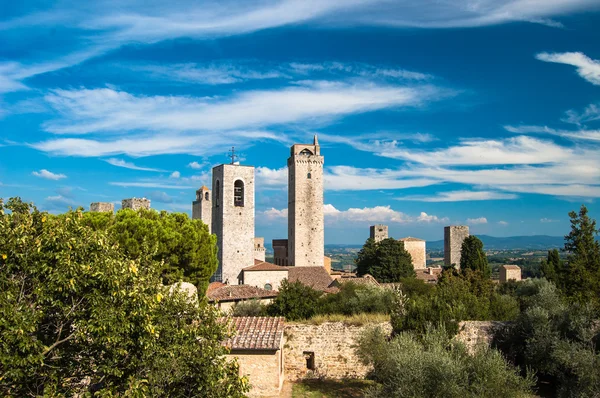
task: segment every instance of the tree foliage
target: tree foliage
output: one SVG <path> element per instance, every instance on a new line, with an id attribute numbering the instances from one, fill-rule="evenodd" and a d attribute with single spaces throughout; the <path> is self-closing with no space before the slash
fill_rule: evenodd
<path id="1" fill-rule="evenodd" d="M 506 362 L 498 351 L 480 346 L 471 356 L 463 345 L 449 338 L 445 330 L 428 328 L 422 336 L 412 333 L 403 333 L 388 341 L 387 336 L 379 329 L 368 330 L 359 339 L 357 353 L 363 364 L 374 367 L 368 376 L 380 385 L 367 393 L 366 396 L 392 398 L 442 397 L 455 398 L 473 397 L 508 398 L 529 396 L 533 382 L 532 378 L 521 378 L 516 369 Z"/>
<path id="2" fill-rule="evenodd" d="M 283 316 L 288 320 L 295 320 L 308 319 L 317 313 L 318 301 L 322 293 L 311 288 L 299 282 L 295 282 L 291 283 L 286 279 L 281 282 L 278 296 L 275 299 L 269 306 L 267 310 L 270 316 Z"/>
<path id="3" fill-rule="evenodd" d="M 466 270 L 477 271 L 481 272 L 485 278 L 489 278 L 491 275 L 491 269 L 488 264 L 487 257 L 483 249 L 483 244 L 481 240 L 473 235 L 471 235 L 464 239 L 462 244 L 461 251 L 460 268 L 462 272 L 466 272 Z"/>
<path id="4" fill-rule="evenodd" d="M 115 241 L 106 229 L 89 227 L 81 211 L 70 211 L 61 217 L 52 217 L 14 198 L 5 205 L 0 202 L 0 395 L 11 397 L 63 396 L 136 397 L 146 396 L 197 397 L 241 397 L 248 389 L 245 379 L 239 377 L 237 364 L 225 360 L 226 349 L 220 343 L 229 336 L 228 328 L 218 321 L 219 312 L 208 304 L 191 302 L 179 293 L 169 294 L 160 282 L 160 271 L 152 257 L 142 249 L 133 259 Z"/>
<path id="5" fill-rule="evenodd" d="M 356 260 L 357 272 L 358 275 L 371 274 L 379 283 L 399 282 L 401 278 L 415 276 L 411 255 L 405 250 L 403 242 L 391 238 L 385 239 L 377 243 L 373 239 L 369 238 L 359 252 Z"/>
<path id="6" fill-rule="evenodd" d="M 170 284 L 179 281 L 184 281 L 192 283 L 197 286 L 200 296 L 204 296 L 209 279 L 216 270 L 218 264 L 217 255 L 216 236 L 209 234 L 208 227 L 199 220 L 192 220 L 186 214 L 142 209 L 136 211 L 129 209 L 118 210 L 115 215 L 108 213 L 89 212 L 83 213 L 83 222 L 98 231 L 103 230 L 107 231 L 109 236 L 116 241 L 129 257 L 137 258 L 143 253 L 151 253 L 151 259 L 160 266 L 163 283 Z"/>

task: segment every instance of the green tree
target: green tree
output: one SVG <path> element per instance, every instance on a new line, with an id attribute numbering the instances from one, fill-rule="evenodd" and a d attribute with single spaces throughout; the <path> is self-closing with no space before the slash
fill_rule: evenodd
<path id="1" fill-rule="evenodd" d="M 81 211 L 70 211 L 60 217 L 53 217 L 14 198 L 4 205 L 0 199 L 0 394 L 9 397 L 67 396 L 136 397 L 146 396 L 201 397 L 242 397 L 248 388 L 245 378 L 240 378 L 237 363 L 225 360 L 226 348 L 220 343 L 231 336 L 226 325 L 218 320 L 220 312 L 203 302 L 192 302 L 180 293 L 169 294 L 160 282 L 160 270 L 149 254 L 142 251 L 134 258 L 128 256 L 105 229 L 93 229 L 88 226 Z"/>
<path id="2" fill-rule="evenodd" d="M 555 249 L 548 251 L 547 259 L 541 261 L 541 267 L 542 275 L 548 280 L 553 282 L 558 285 L 560 284 L 560 280 L 564 275 L 564 262 L 560 258 L 559 250 Z"/>
<path id="3" fill-rule="evenodd" d="M 151 253 L 152 260 L 160 266 L 163 283 L 170 284 L 179 281 L 184 281 L 192 283 L 197 286 L 199 294 L 203 298 L 210 278 L 217 268 L 218 263 L 217 256 L 216 236 L 209 234 L 208 227 L 199 220 L 192 220 L 186 214 L 142 209 L 135 211 L 129 209 L 119 210 L 116 214 L 87 212 L 83 214 L 85 224 L 97 230 L 107 230 L 110 237 L 115 240 L 130 258 L 137 258 L 143 253 Z"/>
<path id="4" fill-rule="evenodd" d="M 403 242 L 391 238 L 385 239 L 376 243 L 370 237 L 359 252 L 356 261 L 358 275 L 371 274 L 379 283 L 398 282 L 402 278 L 415 276 L 411 255 L 405 250 Z"/>
<path id="5" fill-rule="evenodd" d="M 461 272 L 467 272 L 465 270 L 480 271 L 486 279 L 491 276 L 491 270 L 488 264 L 487 257 L 483 249 L 483 244 L 481 240 L 473 235 L 471 235 L 462 242 L 460 264 Z"/>
<path id="6" fill-rule="evenodd" d="M 309 319 L 317 313 L 318 301 L 322 293 L 311 288 L 299 282 L 289 283 L 286 278 L 280 285 L 279 293 L 273 302 L 268 306 L 267 311 L 271 316 L 283 316 L 288 320 L 294 320 Z"/>

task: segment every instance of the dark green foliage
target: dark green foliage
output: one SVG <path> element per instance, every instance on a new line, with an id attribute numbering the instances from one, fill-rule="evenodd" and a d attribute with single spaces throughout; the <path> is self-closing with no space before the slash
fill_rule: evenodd
<path id="1" fill-rule="evenodd" d="M 410 333 L 402 333 L 389 341 L 382 331 L 377 328 L 366 332 L 359 338 L 357 353 L 363 363 L 374 368 L 369 377 L 380 385 L 365 394 L 370 397 L 401 398 L 440 397 L 457 398 L 472 397 L 509 398 L 529 396 L 533 382 L 531 378 L 521 378 L 516 369 L 506 362 L 498 351 L 482 347 L 476 350 L 472 355 L 468 353 L 465 347 L 449 338 L 447 332 L 442 329 L 428 329 L 421 335 Z"/>
<path id="2" fill-rule="evenodd" d="M 339 293 L 324 295 L 319 299 L 318 310 L 318 314 L 338 314 L 351 315 L 365 313 L 378 313 L 389 314 L 391 310 L 393 299 L 393 291 L 375 286 L 358 285 L 351 282 L 347 282 L 341 285 Z"/>
<path id="3" fill-rule="evenodd" d="M 234 306 L 231 315 L 235 317 L 252 316 L 267 316 L 267 305 L 261 304 L 258 300 L 254 300 L 243 301 Z"/>
<path id="4" fill-rule="evenodd" d="M 288 320 L 300 320 L 310 318 L 316 314 L 319 300 L 322 293 L 315 290 L 299 282 L 289 283 L 287 279 L 282 281 L 278 295 L 272 303 L 268 307 L 267 312 L 272 316 L 283 316 Z"/>
<path id="5" fill-rule="evenodd" d="M 225 360 L 226 349 L 220 343 L 229 336 L 228 328 L 216 319 L 221 315 L 216 309 L 204 303 L 194 304 L 180 294 L 171 294 L 161 285 L 159 269 L 147 253 L 142 251 L 131 259 L 103 228 L 96 230 L 89 227 L 80 211 L 71 211 L 59 217 L 53 217 L 12 198 L 5 207 L 0 204 L 0 395 L 9 397 L 66 396 L 134 397 L 149 396 L 191 397 L 242 397 L 247 390 L 246 380 L 240 379 L 238 366 Z"/>
<path id="6" fill-rule="evenodd" d="M 88 212 L 83 215 L 84 223 L 98 230 L 108 231 L 109 236 L 116 241 L 129 257 L 136 258 L 143 253 L 151 253 L 151 258 L 160 265 L 163 283 L 170 284 L 179 281 L 184 281 L 192 283 L 197 286 L 199 294 L 202 298 L 208 285 L 209 278 L 215 271 L 217 267 L 217 255 L 216 236 L 208 234 L 208 227 L 199 220 L 192 220 L 185 214 L 141 209 L 137 211 L 129 209 L 119 210 L 115 215 L 108 213 L 98 213 Z"/>
<path id="7" fill-rule="evenodd" d="M 483 249 L 483 244 L 480 239 L 473 235 L 469 235 L 463 242 L 461 249 L 460 270 L 465 273 L 468 270 L 481 272 L 485 278 L 489 278 L 491 275 L 491 269 L 488 264 L 487 257 Z"/>
<path id="8" fill-rule="evenodd" d="M 564 268 L 564 263 L 560 258 L 559 251 L 556 249 L 548 251 L 547 261 L 542 260 L 541 265 L 542 276 L 548 280 L 558 285 L 563 278 L 566 271 Z"/>
<path id="9" fill-rule="evenodd" d="M 495 345 L 503 351 L 509 359 L 524 369 L 529 368 L 533 369 L 541 380 L 555 386 L 559 397 L 600 397 L 600 351 L 598 347 L 600 340 L 600 326 L 597 322 L 598 313 L 589 306 L 568 302 L 562 298 L 558 289 L 551 282 L 541 279 L 522 281 L 516 291 L 516 295 L 521 304 L 522 312 L 514 323 L 509 324 L 495 336 Z"/>
<path id="10" fill-rule="evenodd" d="M 369 238 L 359 252 L 356 260 L 357 272 L 359 276 L 370 274 L 380 283 L 399 282 L 401 278 L 416 276 L 412 264 L 412 259 L 409 253 L 405 250 L 402 242 L 391 238 L 375 243 L 374 240 Z"/>

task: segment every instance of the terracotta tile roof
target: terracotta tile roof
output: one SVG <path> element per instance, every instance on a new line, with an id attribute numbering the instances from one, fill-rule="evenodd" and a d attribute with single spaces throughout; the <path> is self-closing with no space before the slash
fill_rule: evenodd
<path id="1" fill-rule="evenodd" d="M 211 282 L 208 286 L 206 294 L 208 295 L 208 293 L 216 289 L 227 285 L 221 282 Z"/>
<path id="2" fill-rule="evenodd" d="M 298 281 L 316 290 L 329 292 L 327 290 L 333 280 L 325 268 L 318 266 L 313 267 L 288 267 L 288 281 L 292 283 Z"/>
<path id="3" fill-rule="evenodd" d="M 269 298 L 276 297 L 278 293 L 274 291 L 262 289 L 254 286 L 242 285 L 225 285 L 207 292 L 207 297 L 209 301 L 232 301 L 256 298 Z"/>
<path id="4" fill-rule="evenodd" d="M 372 276 L 368 274 L 363 275 L 365 276 L 359 277 L 353 277 L 343 276 L 334 280 L 330 285 L 330 287 L 336 286 L 340 286 L 342 284 L 351 282 L 356 284 L 363 285 L 376 286 L 380 286 L 379 282 Z"/>
<path id="5" fill-rule="evenodd" d="M 436 283 L 438 278 L 442 272 L 442 268 L 428 268 L 426 269 L 421 269 L 415 270 L 416 274 L 416 278 L 424 281 L 427 283 Z"/>
<path id="6" fill-rule="evenodd" d="M 254 265 L 252 266 L 247 267 L 242 270 L 246 271 L 288 271 L 289 267 L 285 267 L 255 259 L 254 261 Z"/>
<path id="7" fill-rule="evenodd" d="M 423 241 L 425 240 L 413 237 L 406 237 L 398 240 L 401 241 Z"/>
<path id="8" fill-rule="evenodd" d="M 281 348 L 282 339 L 284 328 L 284 317 L 231 317 L 232 326 L 236 331 L 236 335 L 224 343 L 233 350 L 277 350 Z"/>
<path id="9" fill-rule="evenodd" d="M 515 265 L 503 265 L 502 267 L 506 269 L 516 269 L 514 270 L 518 269 L 520 270 L 521 268 L 519 266 Z"/>

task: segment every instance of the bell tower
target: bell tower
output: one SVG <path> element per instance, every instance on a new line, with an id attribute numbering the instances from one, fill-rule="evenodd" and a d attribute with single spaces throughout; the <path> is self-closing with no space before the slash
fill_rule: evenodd
<path id="1" fill-rule="evenodd" d="M 206 186 L 202 186 L 201 188 L 196 191 L 196 199 L 192 205 L 192 219 L 199 219 L 208 226 L 209 233 L 212 233 L 212 213 L 211 196 L 211 192 Z"/>

